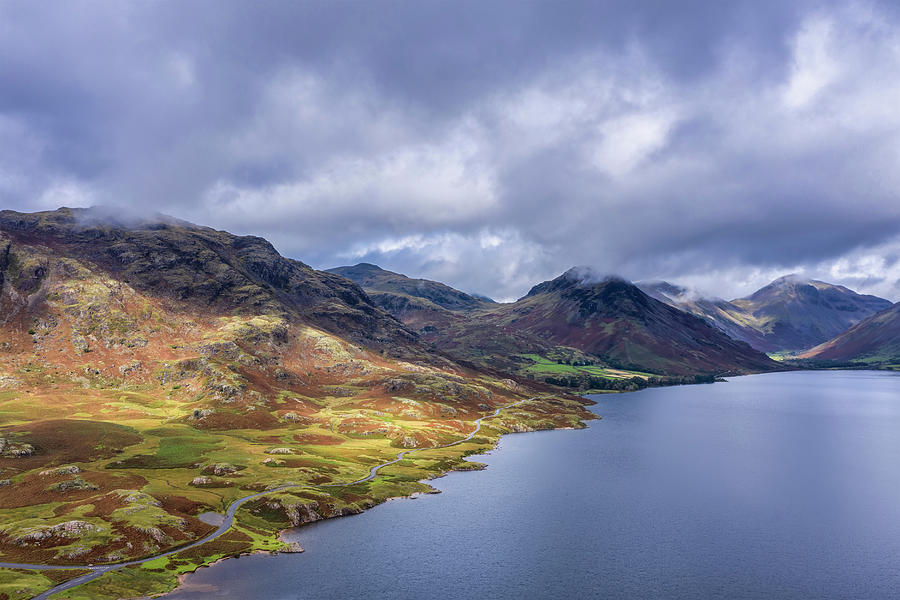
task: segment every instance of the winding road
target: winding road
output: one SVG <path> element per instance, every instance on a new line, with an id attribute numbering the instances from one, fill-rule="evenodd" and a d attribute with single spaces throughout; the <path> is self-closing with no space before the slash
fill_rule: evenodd
<path id="1" fill-rule="evenodd" d="M 498 408 L 492 413 L 476 419 L 474 430 L 464 438 L 444 445 L 406 450 L 399 453 L 395 459 L 373 466 L 367 476 L 350 482 L 314 485 L 306 484 L 287 484 L 268 490 L 243 497 L 233 502 L 226 511 L 224 520 L 218 528 L 206 536 L 187 545 L 151 556 L 124 562 L 99 565 L 48 565 L 0 562 L 0 568 L 35 570 L 89 570 L 90 572 L 60 584 L 36 596 L 31 600 L 44 600 L 59 592 L 81 585 L 99 577 L 108 572 L 131 566 L 138 565 L 200 546 L 218 538 L 227 532 L 233 525 L 236 511 L 246 502 L 271 493 L 293 488 L 345 487 L 369 481 L 375 478 L 379 470 L 390 465 L 397 463 L 413 452 L 445 448 L 464 443 L 470 440 L 480 431 L 483 420 L 498 416 L 501 411 L 516 406 L 532 399 L 523 399 L 511 404 Z"/>

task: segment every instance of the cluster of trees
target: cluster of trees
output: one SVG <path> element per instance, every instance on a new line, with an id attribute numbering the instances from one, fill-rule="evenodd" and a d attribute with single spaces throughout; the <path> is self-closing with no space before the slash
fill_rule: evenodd
<path id="1" fill-rule="evenodd" d="M 557 364 L 561 364 L 573 366 L 592 366 L 598 364 L 598 362 L 587 359 L 557 359 L 556 362 Z"/>
<path id="2" fill-rule="evenodd" d="M 714 375 L 659 376 L 651 377 L 645 379 L 640 377 L 622 378 L 608 378 L 583 375 L 564 376 L 549 376 L 543 379 L 546 383 L 560 387 L 574 388 L 582 390 L 634 391 L 648 387 L 706 383 L 712 383 L 716 380 Z"/>

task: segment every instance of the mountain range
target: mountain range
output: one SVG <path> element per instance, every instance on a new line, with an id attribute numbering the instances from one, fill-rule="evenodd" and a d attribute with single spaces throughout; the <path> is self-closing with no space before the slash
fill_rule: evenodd
<path id="1" fill-rule="evenodd" d="M 778 369 L 778 365 L 743 342 L 733 340 L 701 319 L 650 297 L 633 284 L 618 278 L 595 278 L 581 269 L 572 269 L 553 280 L 536 285 L 526 296 L 513 303 L 492 303 L 469 301 L 470 308 L 460 309 L 455 295 L 451 306 L 446 301 L 446 290 L 394 273 L 369 265 L 336 268 L 329 271 L 348 276 L 370 293 L 375 301 L 421 335 L 425 341 L 457 360 L 469 361 L 501 370 L 535 372 L 534 357 L 585 367 L 594 367 L 580 377 L 584 383 L 598 382 L 589 371 L 602 367 L 633 372 L 639 377 L 653 376 L 667 378 L 703 375 L 710 376 Z M 372 281 L 382 282 L 378 288 L 368 287 Z M 434 289 L 441 289 L 445 294 L 435 297 Z M 550 373 L 544 380 L 561 379 Z"/>
<path id="2" fill-rule="evenodd" d="M 645 292 L 662 301 L 703 318 L 735 339 L 744 341 L 759 350 L 772 353 L 796 353 L 828 341 L 868 317 L 890 307 L 892 302 L 875 296 L 859 294 L 843 286 L 788 275 L 777 279 L 749 296 L 729 301 L 703 297 L 686 288 L 666 282 L 637 283 Z"/>
<path id="3" fill-rule="evenodd" d="M 427 280 L 411 278 L 366 263 L 328 270 L 357 282 L 379 306 L 394 315 L 433 348 L 460 361 L 511 373 L 540 376 L 544 381 L 602 387 L 595 374 L 610 375 L 613 369 L 634 376 L 672 382 L 686 376 L 758 372 L 791 366 L 790 360 L 777 366 L 763 354 L 821 360 L 862 361 L 868 365 L 896 359 L 892 344 L 897 338 L 885 324 L 891 320 L 892 302 L 875 296 L 856 293 L 846 287 L 792 275 L 780 277 L 747 297 L 730 300 L 705 297 L 685 287 L 663 281 L 631 283 L 617 277 L 598 277 L 585 267 L 572 269 L 553 280 L 536 285 L 527 295 L 512 303 L 498 303 Z M 576 367 L 563 370 L 562 364 Z"/>
<path id="4" fill-rule="evenodd" d="M 672 283 L 636 284 L 578 267 L 537 285 L 515 302 L 501 303 L 433 281 L 411 278 L 367 264 L 321 271 L 281 255 L 264 238 L 234 235 L 163 216 L 131 219 L 98 209 L 63 209 L 36 213 L 0 212 L 0 507 L 0 561 L 67 565 L 99 564 L 150 556 L 202 539 L 215 528 L 197 517 L 246 498 L 232 531 L 194 553 L 162 558 L 165 568 L 143 569 L 103 597 L 148 596 L 174 587 L 178 574 L 224 556 L 259 550 L 279 551 L 278 530 L 319 519 L 356 513 L 388 498 L 431 490 L 423 481 L 452 469 L 477 468 L 462 457 L 489 449 L 503 432 L 581 426 L 592 416 L 580 394 L 594 390 L 625 391 L 656 385 L 710 382 L 721 376 L 793 368 L 768 357 L 759 347 L 790 349 L 819 344 L 802 355 L 805 366 L 842 365 L 885 366 L 898 363 L 899 305 L 824 283 L 782 279 L 746 298 L 729 302 L 699 299 Z M 388 467 L 373 480 L 366 477 L 380 463 Z M 423 451 L 395 460 L 402 449 Z"/>

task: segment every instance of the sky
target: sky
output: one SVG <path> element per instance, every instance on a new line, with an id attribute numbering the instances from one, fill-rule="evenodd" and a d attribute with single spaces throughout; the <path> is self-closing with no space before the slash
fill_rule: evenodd
<path id="1" fill-rule="evenodd" d="M 888 2 L 650 1 L 411 0 L 270 2 L 228 1 L 106 2 L 6 0 L 0 3 L 0 207 L 28 211 L 92 205 L 158 212 L 230 232 L 265 236 L 284 254 L 320 268 L 365 262 L 507 301 L 525 294 L 531 286 L 579 264 L 634 280 L 667 279 L 725 299 L 745 295 L 778 276 L 792 272 L 900 301 L 900 11 Z"/>

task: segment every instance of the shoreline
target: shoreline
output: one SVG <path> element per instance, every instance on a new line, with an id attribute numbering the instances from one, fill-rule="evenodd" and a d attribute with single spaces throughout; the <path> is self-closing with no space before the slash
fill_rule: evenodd
<path id="1" fill-rule="evenodd" d="M 192 570 L 181 573 L 177 576 L 178 585 L 170 590 L 155 597 L 164 599 L 169 595 L 185 587 L 187 579 L 198 571 L 232 559 L 238 559 L 245 556 L 289 554 L 299 554 L 305 552 L 305 550 L 298 552 L 285 552 L 258 549 L 229 556 L 223 556 L 208 564 L 199 565 Z M 444 492 L 433 487 L 431 491 L 421 492 L 412 492 L 412 494 L 387 497 L 372 506 L 357 513 L 349 514 L 338 514 L 315 521 L 304 523 L 280 530 L 276 537 L 284 542 L 282 535 L 289 531 L 298 530 L 311 524 L 329 520 L 360 515 L 390 501 L 407 499 L 413 500 L 424 494 L 440 494 Z M 576 431 L 589 428 L 587 424 L 583 422 L 583 427 L 560 427 L 549 429 L 536 429 L 528 431 L 511 431 L 500 435 L 489 448 L 482 452 L 466 456 L 461 460 L 466 460 L 473 456 L 482 456 L 496 451 L 503 437 L 509 435 L 522 435 L 544 431 Z M 472 462 L 469 464 L 480 464 L 480 468 L 462 469 L 454 468 L 429 478 L 418 481 L 429 486 L 428 482 L 443 478 L 451 474 L 485 470 L 487 466 L 482 463 Z M 592 420 L 600 420 L 601 416 L 597 415 Z M 437 449 L 439 448 L 421 448 L 420 450 Z M 596 404 L 592 400 L 590 404 Z"/>
<path id="2" fill-rule="evenodd" d="M 395 459 L 373 466 L 368 476 L 351 482 L 318 486 L 305 484 L 288 484 L 237 499 L 230 505 L 226 513 L 232 513 L 228 529 L 217 530 L 207 537 L 153 556 L 109 565 L 37 565 L 3 564 L 0 568 L 35 570 L 72 570 L 87 569 L 89 573 L 58 584 L 36 596 L 31 600 L 44 600 L 60 592 L 89 583 L 107 573 L 168 557 L 213 541 L 233 529 L 236 524 L 235 513 L 243 504 L 258 497 L 292 488 L 310 489 L 346 487 L 374 479 L 380 469 L 402 461 L 407 454 L 451 447 L 469 441 L 479 433 L 482 421 L 498 416 L 502 411 L 539 398 L 525 398 L 514 403 L 497 408 L 494 412 L 474 420 L 477 427 L 464 438 L 441 446 L 417 448 L 401 451 Z M 187 576 L 202 568 L 211 566 L 227 559 L 258 554 L 278 554 L 278 550 L 257 548 L 226 555 L 221 555 L 211 562 L 196 565 L 175 575 L 175 585 L 166 591 L 135 595 L 135 597 L 164 597 L 182 587 Z M 518 433 L 532 433 L 538 431 L 575 430 L 589 428 L 588 421 L 603 418 L 594 412 L 591 417 L 580 420 L 577 426 L 569 426 L 514 429 L 500 433 L 483 451 L 461 456 L 462 461 L 471 456 L 485 455 L 496 450 L 503 436 Z M 362 513 L 389 500 L 409 498 L 413 499 L 422 493 L 440 493 L 440 489 L 434 491 L 416 491 L 409 494 L 377 499 L 374 504 L 353 513 L 330 515 L 279 530 L 273 537 L 280 540 L 285 532 L 318 521 Z M 473 470 L 483 470 L 483 465 L 476 468 L 452 468 L 417 481 L 425 485 L 430 481 L 441 478 L 451 473 Z M 586 393 L 578 398 L 585 408 L 598 403 Z"/>
<path id="3" fill-rule="evenodd" d="M 88 573 L 56 585 L 35 596 L 31 600 L 45 600 L 56 594 L 88 583 L 106 574 L 128 567 L 136 567 L 155 560 L 163 559 L 216 540 L 234 529 L 237 510 L 249 501 L 265 495 L 295 488 L 304 489 L 333 488 L 346 487 L 373 480 L 378 476 L 380 470 L 403 460 L 411 453 L 448 448 L 471 441 L 481 430 L 482 421 L 499 416 L 502 411 L 539 398 L 526 398 L 498 408 L 491 413 L 474 420 L 475 429 L 463 438 L 440 446 L 403 450 L 393 459 L 371 467 L 368 475 L 357 480 L 338 484 L 313 485 L 303 484 L 286 484 L 270 490 L 266 490 L 237 499 L 226 510 L 224 524 L 205 537 L 180 547 L 151 556 L 109 565 L 45 565 L 18 563 L 0 563 L 0 568 L 29 570 L 38 572 L 44 570 L 88 570 Z M 163 597 L 181 587 L 189 574 L 223 560 L 261 553 L 274 553 L 261 548 L 232 555 L 220 556 L 210 563 L 198 565 L 177 575 L 175 587 L 161 593 L 155 593 L 153 597 Z M 514 433 L 530 433 L 536 431 L 560 429 L 581 429 L 588 426 L 582 419 L 580 427 L 557 427 L 542 429 L 530 429 L 500 433 L 484 451 L 459 457 L 463 461 L 469 456 L 477 456 L 495 450 L 502 436 Z M 359 514 L 391 499 L 410 498 L 419 491 L 410 494 L 380 499 L 371 506 L 352 514 Z M 455 471 L 482 470 L 453 468 L 419 481 L 424 484 Z M 347 514 L 334 514 L 315 521 L 351 515 Z M 581 397 L 585 406 L 595 403 L 589 399 Z M 279 540 L 282 534 L 293 527 L 278 531 L 276 536 Z M 309 522 L 295 526 L 301 527 Z"/>

